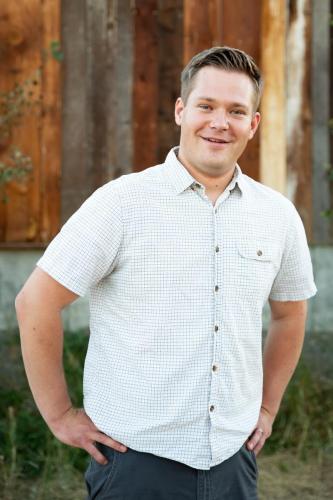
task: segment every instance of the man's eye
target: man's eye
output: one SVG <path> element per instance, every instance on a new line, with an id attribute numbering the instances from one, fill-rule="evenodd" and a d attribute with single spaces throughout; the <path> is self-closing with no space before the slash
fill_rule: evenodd
<path id="1" fill-rule="evenodd" d="M 238 115 L 245 115 L 245 111 L 241 110 L 232 110 L 231 113 Z"/>
<path id="2" fill-rule="evenodd" d="M 199 105 L 198 107 L 202 109 L 207 110 L 211 109 L 211 106 L 203 104 L 199 104 Z"/>

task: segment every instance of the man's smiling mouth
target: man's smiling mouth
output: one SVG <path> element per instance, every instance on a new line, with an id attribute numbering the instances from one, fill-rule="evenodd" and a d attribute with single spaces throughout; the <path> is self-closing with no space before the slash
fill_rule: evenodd
<path id="1" fill-rule="evenodd" d="M 224 141 L 226 140 L 215 138 L 203 137 L 201 138 L 207 141 L 212 143 L 227 144 L 230 142 L 228 141 Z"/>

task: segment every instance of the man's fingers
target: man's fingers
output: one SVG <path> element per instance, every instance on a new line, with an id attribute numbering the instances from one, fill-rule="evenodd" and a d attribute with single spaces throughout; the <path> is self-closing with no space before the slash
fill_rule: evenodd
<path id="1" fill-rule="evenodd" d="M 96 447 L 92 442 L 88 442 L 90 443 L 86 445 L 84 449 L 99 463 L 102 465 L 104 465 L 108 463 L 108 461 L 105 456 L 101 453 L 99 451 Z"/>
<path id="2" fill-rule="evenodd" d="M 261 428 L 257 428 L 248 441 L 247 445 L 248 449 L 253 450 L 256 448 L 257 448 L 259 442 L 262 441 L 264 442 L 265 440 L 264 432 Z M 262 447 L 263 443 L 261 446 Z"/>
<path id="3" fill-rule="evenodd" d="M 264 436 L 263 436 L 258 442 L 256 446 L 254 447 L 253 451 L 255 454 L 257 456 L 263 447 L 265 443 L 265 439 L 266 440 Z"/>
<path id="4" fill-rule="evenodd" d="M 104 465 L 109 462 L 106 457 L 99 451 L 95 445 L 96 441 L 97 442 L 101 443 L 118 451 L 123 452 L 128 450 L 125 446 L 109 437 L 104 434 L 99 432 L 92 436 L 93 441 L 89 440 L 87 444 L 85 444 L 84 448 L 96 461 L 102 465 Z"/>
<path id="5" fill-rule="evenodd" d="M 127 451 L 127 447 L 115 440 L 104 434 L 104 433 L 99 432 L 93 434 L 92 439 L 97 442 L 101 443 L 107 446 L 115 449 L 118 451 L 123 452 Z"/>

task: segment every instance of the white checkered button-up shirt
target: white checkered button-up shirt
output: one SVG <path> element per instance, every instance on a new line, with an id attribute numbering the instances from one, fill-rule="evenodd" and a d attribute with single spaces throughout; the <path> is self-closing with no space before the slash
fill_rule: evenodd
<path id="1" fill-rule="evenodd" d="M 90 337 L 84 372 L 84 408 L 100 430 L 131 448 L 169 458 L 199 469 L 208 469 L 232 456 L 247 439 L 257 422 L 262 398 L 262 308 L 268 298 L 280 301 L 307 299 L 316 293 L 310 257 L 302 222 L 291 202 L 280 194 L 245 176 L 237 165 L 231 182 L 213 206 L 204 189 L 179 162 L 174 148 L 168 155 L 165 163 L 140 172 L 122 176 L 98 189 L 67 222 L 38 262 L 39 266 L 60 283 L 78 295 L 90 292 Z"/>

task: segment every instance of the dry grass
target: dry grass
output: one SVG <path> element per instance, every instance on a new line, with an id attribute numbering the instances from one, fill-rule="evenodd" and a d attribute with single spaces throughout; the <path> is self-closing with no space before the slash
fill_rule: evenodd
<path id="1" fill-rule="evenodd" d="M 0 497 L 3 500 L 16 500 L 20 499 L 29 500 L 85 500 L 87 493 L 83 478 L 83 474 L 75 470 L 67 471 L 66 470 L 52 478 L 45 481 L 42 477 L 34 480 L 14 478 L 15 480 L 7 484 Z"/>
<path id="2" fill-rule="evenodd" d="M 301 460 L 289 452 L 285 452 L 267 456 L 263 455 L 258 457 L 259 472 L 259 491 L 261 500 L 321 500 L 333 498 L 333 458 L 326 457 L 309 459 L 305 462 Z"/>

